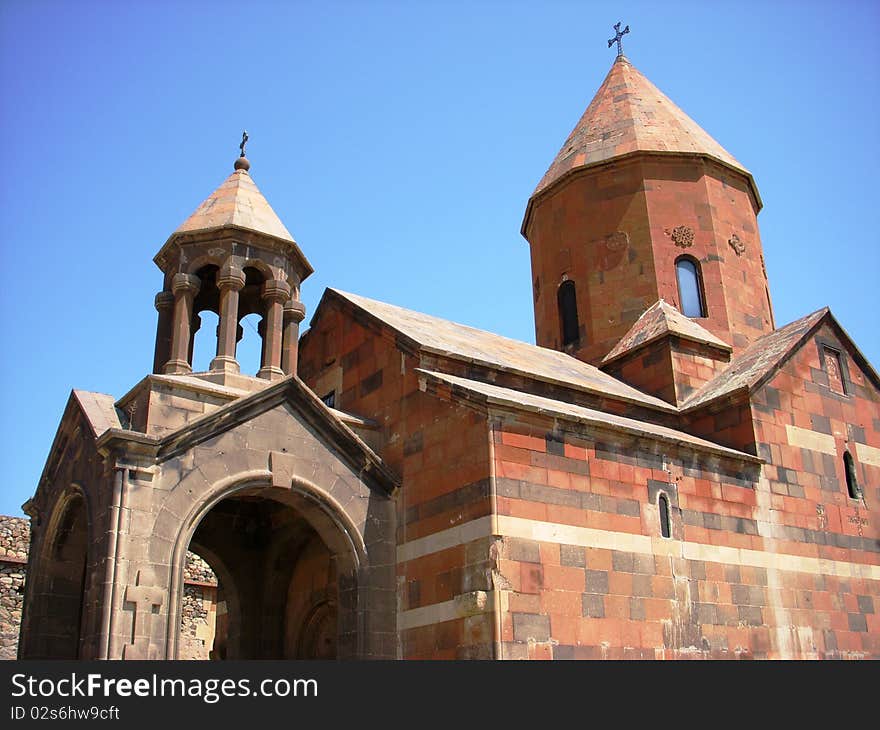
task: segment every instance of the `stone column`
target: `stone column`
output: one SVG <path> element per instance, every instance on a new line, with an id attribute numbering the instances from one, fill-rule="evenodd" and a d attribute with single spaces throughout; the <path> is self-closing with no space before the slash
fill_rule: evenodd
<path id="1" fill-rule="evenodd" d="M 282 369 L 285 375 L 296 374 L 297 368 L 299 325 L 305 315 L 305 306 L 296 299 L 292 298 L 285 303 L 283 313 Z"/>
<path id="2" fill-rule="evenodd" d="M 173 312 L 175 300 L 174 294 L 169 291 L 162 291 L 155 296 L 155 306 L 158 312 L 158 321 L 154 355 L 153 373 L 160 374 L 164 372 L 164 366 L 170 358 L 173 323 Z"/>
<path id="3" fill-rule="evenodd" d="M 216 357 L 212 361 L 210 367 L 211 371 L 222 371 L 234 373 L 240 373 L 240 366 L 236 359 L 236 350 L 238 326 L 239 294 L 245 283 L 245 274 L 239 269 L 225 269 L 217 280 L 217 285 L 220 290 L 220 306 Z"/>
<path id="4" fill-rule="evenodd" d="M 189 358 L 189 352 L 193 303 L 196 294 L 200 287 L 200 280 L 196 276 L 179 273 L 174 275 L 172 287 L 175 299 L 171 348 L 171 358 L 165 365 L 164 370 L 165 374 L 185 374 L 193 372 Z"/>
<path id="5" fill-rule="evenodd" d="M 290 297 L 291 289 L 287 282 L 276 280 L 270 280 L 265 282 L 262 288 L 262 298 L 265 303 L 263 346 L 263 356 L 260 370 L 256 376 L 271 380 L 280 378 L 284 376 L 284 372 L 281 368 L 283 317 L 283 305 Z"/>

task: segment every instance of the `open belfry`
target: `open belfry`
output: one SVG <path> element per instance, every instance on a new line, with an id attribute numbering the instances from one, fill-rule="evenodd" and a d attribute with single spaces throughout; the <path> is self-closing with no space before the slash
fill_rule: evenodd
<path id="1" fill-rule="evenodd" d="M 24 507 L 32 522 L 18 657 L 103 659 L 226 658 L 571 659 L 880 658 L 880 377 L 826 307 L 778 328 L 775 324 L 757 220 L 762 203 L 753 175 L 650 82 L 623 54 L 617 25 L 618 55 L 595 96 L 528 200 L 521 230 L 530 247 L 536 346 L 336 289 L 326 289 L 303 334 L 300 290 L 313 267 L 252 179 L 243 140 L 233 172 L 166 241 L 153 259 L 162 273 L 153 371 L 121 396 L 72 391 L 35 494 Z M 242 373 L 236 355 L 244 317 L 258 315 L 263 350 L 258 373 Z M 216 355 L 206 372 L 193 372 L 193 341 L 205 311 L 217 315 Z M 196 559 L 211 596 L 192 613 L 184 583 Z"/>

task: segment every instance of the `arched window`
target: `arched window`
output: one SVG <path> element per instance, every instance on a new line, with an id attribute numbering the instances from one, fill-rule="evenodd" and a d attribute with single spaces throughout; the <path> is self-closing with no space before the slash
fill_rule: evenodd
<path id="1" fill-rule="evenodd" d="M 204 372 L 210 370 L 210 365 L 217 351 L 217 335 L 219 320 L 218 315 L 210 310 L 205 310 L 194 316 L 193 335 L 193 352 L 191 360 L 193 372 Z M 194 327 L 196 322 L 200 322 L 198 328 Z"/>
<path id="2" fill-rule="evenodd" d="M 661 494 L 658 501 L 660 524 L 662 537 L 667 538 L 671 537 L 671 532 L 668 499 L 665 494 Z"/>
<path id="3" fill-rule="evenodd" d="M 566 280 L 558 287 L 557 299 L 563 347 L 578 342 L 579 338 L 579 326 L 575 287 L 573 280 Z"/>
<path id="4" fill-rule="evenodd" d="M 239 340 L 237 344 L 236 357 L 240 366 L 241 373 L 253 376 L 257 373 L 262 361 L 262 350 L 263 346 L 262 333 L 262 320 L 259 314 L 251 313 L 241 318 L 238 326 Z"/>
<path id="5" fill-rule="evenodd" d="M 843 456 L 844 462 L 846 480 L 849 497 L 856 499 L 861 498 L 861 493 L 859 488 L 853 459 L 849 451 L 845 451 Z"/>
<path id="6" fill-rule="evenodd" d="M 695 318 L 702 318 L 707 316 L 702 278 L 699 263 L 690 256 L 682 256 L 677 259 L 675 263 L 679 297 L 681 311 L 685 316 Z"/>

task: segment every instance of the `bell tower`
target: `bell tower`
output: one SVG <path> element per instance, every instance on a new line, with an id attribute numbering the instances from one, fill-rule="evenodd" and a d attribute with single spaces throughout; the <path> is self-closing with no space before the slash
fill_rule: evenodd
<path id="1" fill-rule="evenodd" d="M 622 52 L 618 28 L 618 54 L 602 85 L 528 201 L 521 232 L 530 244 L 537 345 L 567 352 L 597 366 L 648 309 L 662 299 L 737 352 L 775 327 L 756 217 L 762 205 L 752 174 L 639 72 Z"/>
<path id="2" fill-rule="evenodd" d="M 256 312 L 262 317 L 259 329 L 262 340 L 261 366 L 255 377 L 274 380 L 296 372 L 299 325 L 306 311 L 300 300 L 300 285 L 314 270 L 289 232 L 269 205 L 249 174 L 250 164 L 245 155 L 246 131 L 240 144 L 241 154 L 235 163 L 233 172 L 168 239 L 153 259 L 164 275 L 164 285 L 154 301 L 159 312 L 153 371 L 157 374 L 191 374 L 194 336 L 200 325 L 199 313 L 208 310 L 218 314 L 216 354 L 203 378 L 224 384 L 241 383 L 240 368 L 236 356 L 236 346 L 242 335 L 241 318 Z"/>

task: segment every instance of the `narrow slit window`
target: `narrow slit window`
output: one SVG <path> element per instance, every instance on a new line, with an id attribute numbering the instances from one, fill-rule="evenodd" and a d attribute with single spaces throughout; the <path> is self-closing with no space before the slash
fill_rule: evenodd
<path id="1" fill-rule="evenodd" d="M 325 395 L 321 398 L 322 402 L 329 408 L 335 408 L 335 390 L 331 390 L 330 392 Z"/>
<path id="2" fill-rule="evenodd" d="M 707 316 L 702 278 L 699 263 L 691 257 L 681 257 L 675 263 L 681 313 L 690 318 L 703 318 Z"/>
<path id="3" fill-rule="evenodd" d="M 563 348 L 579 341 L 579 326 L 575 287 L 573 280 L 566 280 L 560 286 L 557 293 L 557 297 Z"/>
<path id="4" fill-rule="evenodd" d="M 668 500 L 665 494 L 661 494 L 658 501 L 661 533 L 662 537 L 667 538 L 671 537 L 671 533 Z"/>
<path id="5" fill-rule="evenodd" d="M 846 481 L 848 493 L 850 498 L 857 499 L 861 497 L 861 493 L 858 484 L 855 468 L 854 461 L 849 451 L 845 451 L 843 455 Z"/>

